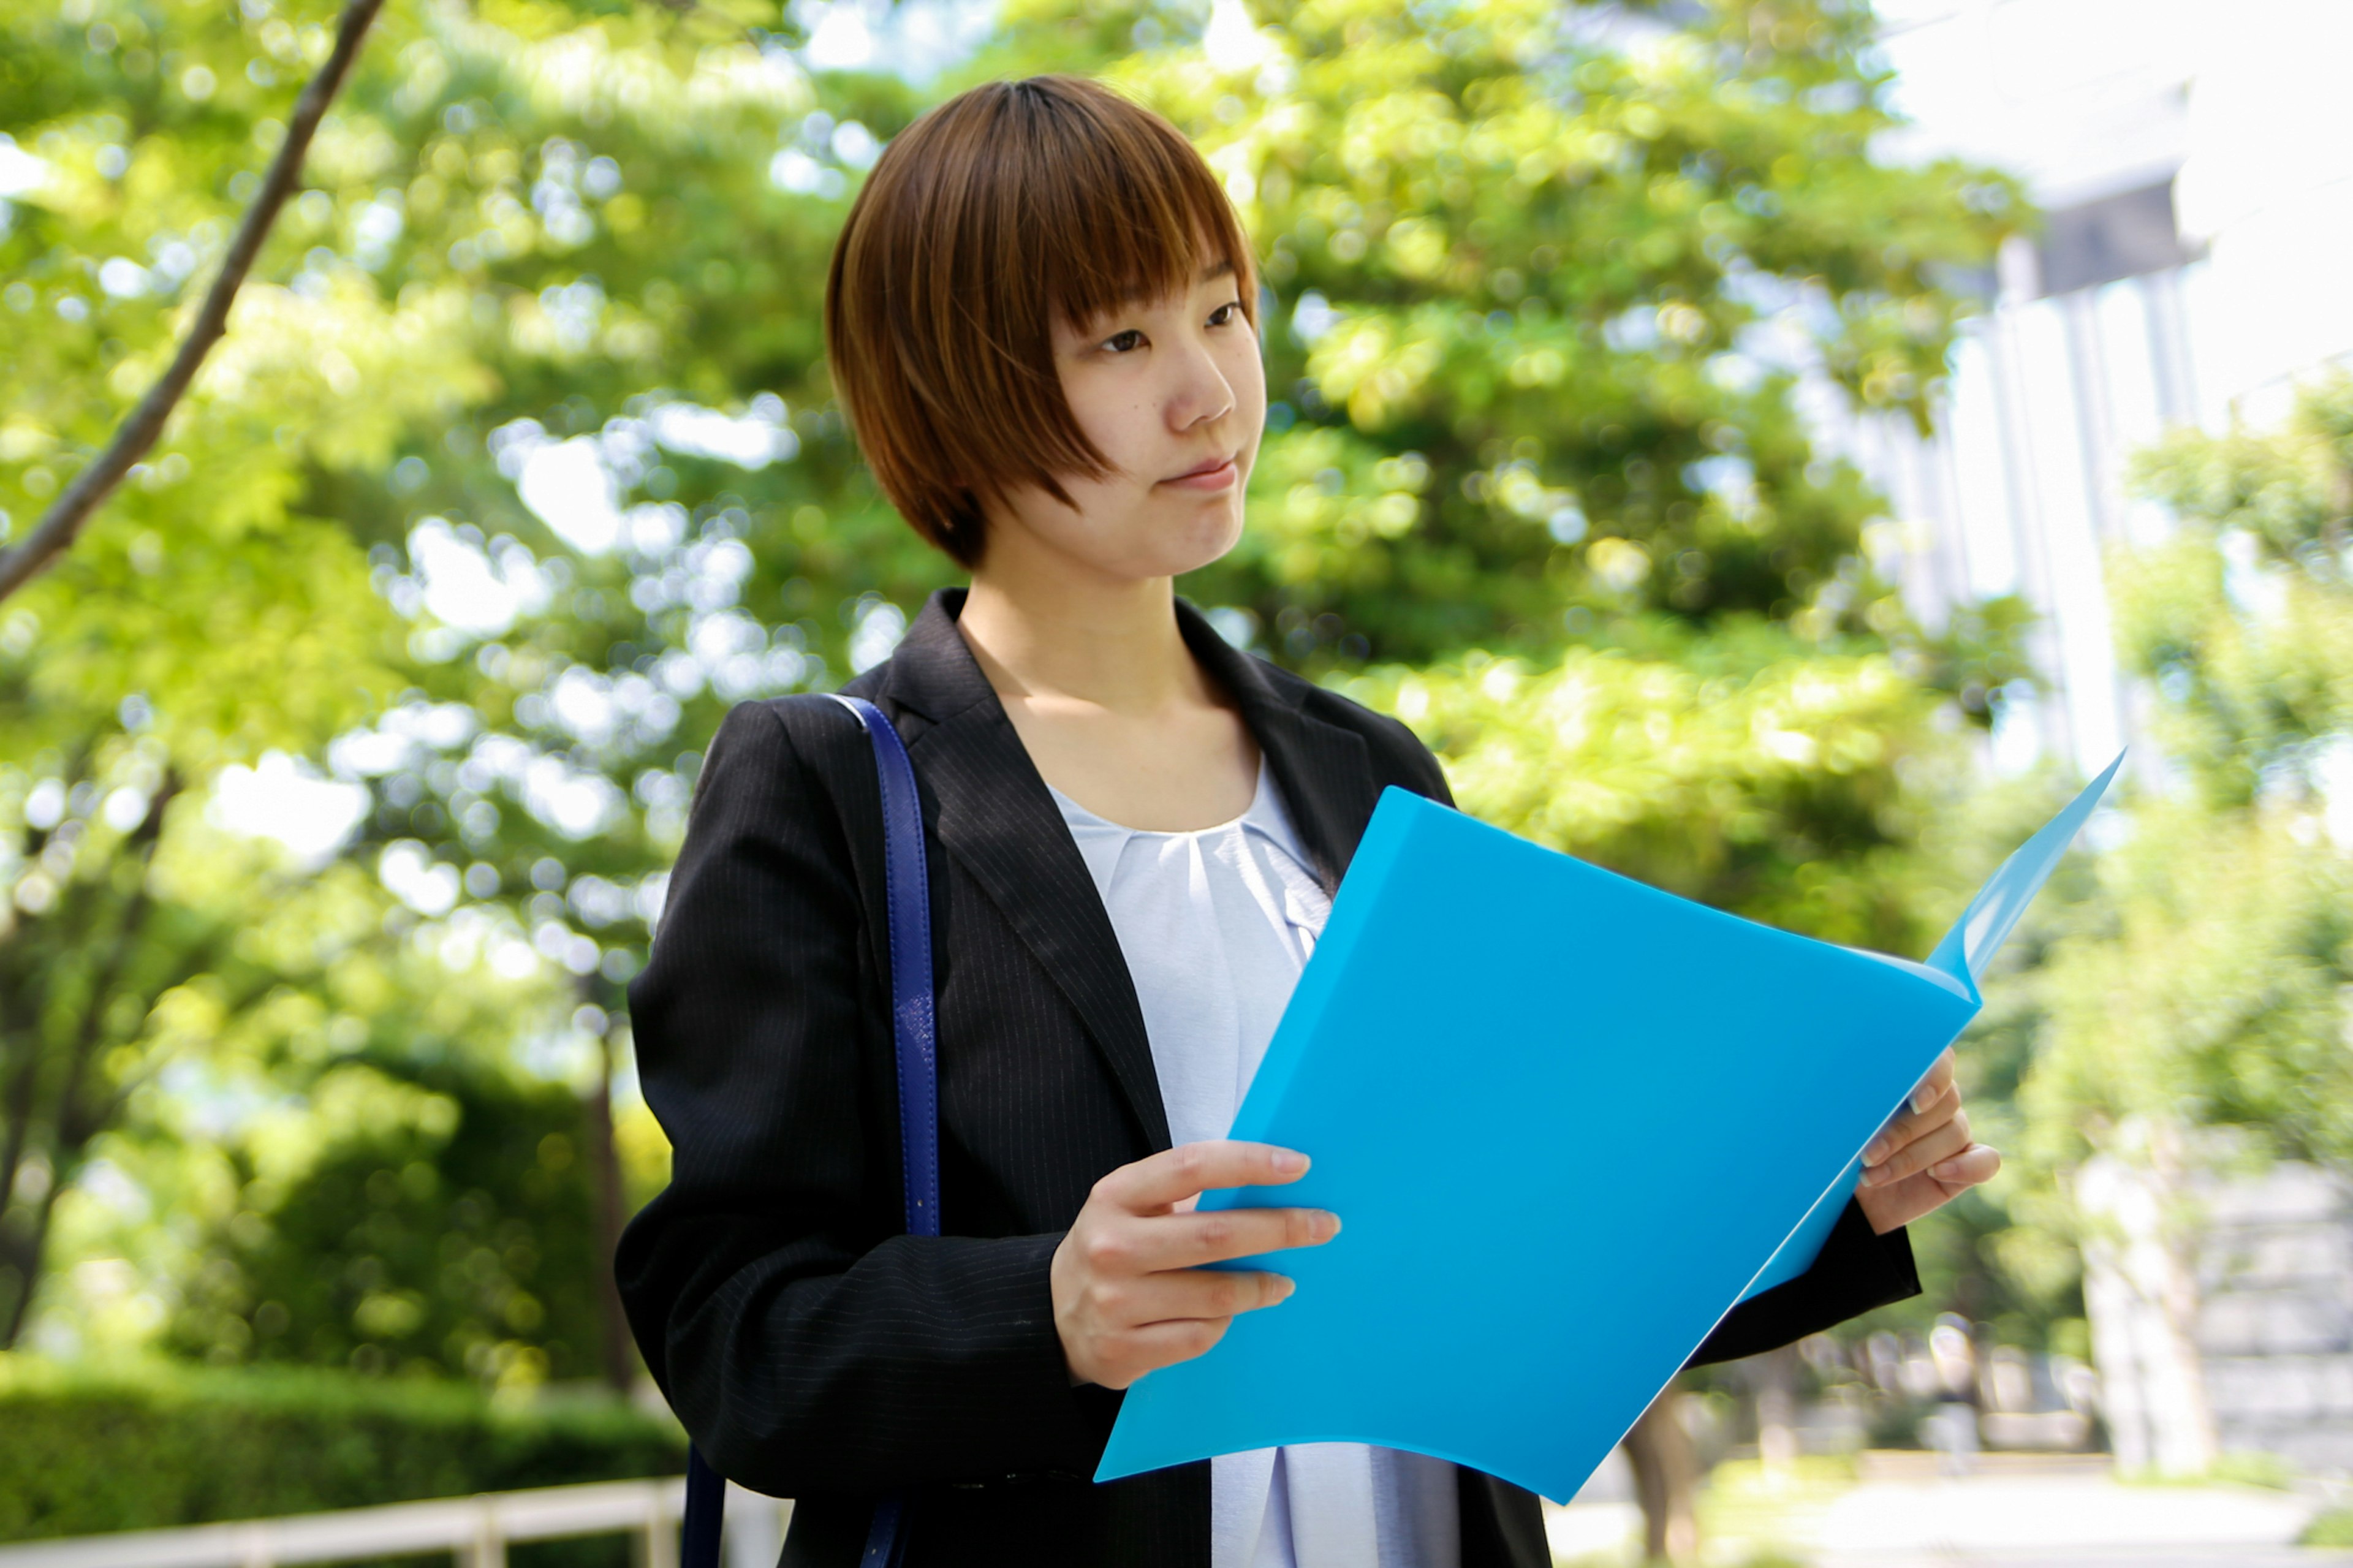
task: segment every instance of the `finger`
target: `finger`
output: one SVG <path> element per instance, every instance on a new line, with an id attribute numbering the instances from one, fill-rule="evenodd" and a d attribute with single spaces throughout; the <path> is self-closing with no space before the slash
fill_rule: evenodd
<path id="1" fill-rule="evenodd" d="M 1124 1376 L 1105 1385 L 1123 1389 L 1150 1371 L 1202 1355 L 1225 1335 L 1230 1319 L 1186 1320 L 1180 1319 L 1148 1324 L 1123 1336 L 1116 1357 Z"/>
<path id="2" fill-rule="evenodd" d="M 1140 1268 L 1149 1270 L 1181 1268 L 1286 1249 L 1321 1245 L 1338 1234 L 1342 1225 L 1337 1215 L 1321 1209 L 1285 1208 L 1278 1209 L 1240 1209 L 1136 1220 L 1134 1228 L 1143 1234 L 1134 1242 Z"/>
<path id="3" fill-rule="evenodd" d="M 1972 1144 L 1959 1153 L 1930 1166 L 1927 1173 L 1948 1188 L 1957 1190 L 1989 1181 L 2001 1168 L 2001 1157 L 1998 1150 L 1983 1144 Z"/>
<path id="4" fill-rule="evenodd" d="M 1903 1110 L 1889 1121 L 1864 1149 L 1863 1159 L 1866 1165 L 1883 1163 L 1892 1154 L 1937 1127 L 1950 1121 L 1959 1110 L 1963 1100 L 1957 1087 L 1948 1084 L 1941 1095 L 1922 1110 Z"/>
<path id="5" fill-rule="evenodd" d="M 1949 1202 L 1959 1189 L 1947 1188 L 1925 1172 L 1888 1185 L 1862 1189 L 1857 1197 L 1876 1235 L 1882 1234 L 1929 1214 Z"/>
<path id="6" fill-rule="evenodd" d="M 1075 1247 L 1091 1277 L 1098 1279 L 1127 1278 L 1324 1243 L 1339 1232 L 1339 1218 L 1324 1210 L 1284 1208 L 1146 1215 L 1116 1215 L 1088 1226 Z"/>
<path id="7" fill-rule="evenodd" d="M 1909 1097 L 1909 1103 L 1915 1113 L 1924 1111 L 1953 1083 L 1956 1058 L 1949 1045 L 1941 1053 Z"/>
<path id="8" fill-rule="evenodd" d="M 1136 1214 L 1161 1212 L 1182 1199 L 1209 1189 L 1289 1184 L 1305 1173 L 1309 1160 L 1296 1152 L 1260 1143 L 1217 1139 L 1181 1145 L 1114 1170 L 1097 1183 L 1094 1194 Z"/>
<path id="9" fill-rule="evenodd" d="M 1914 1175 L 1859 1193 L 1859 1198 L 1875 1233 L 1882 1234 L 1936 1211 L 1975 1184 L 1991 1178 L 2001 1168 L 1999 1152 L 1979 1144 Z"/>
<path id="10" fill-rule="evenodd" d="M 1883 1185 L 1908 1177 L 1940 1161 L 1965 1151 L 1971 1143 L 1966 1110 L 1957 1110 L 1951 1119 L 1895 1152 L 1887 1161 L 1876 1165 L 1867 1165 L 1862 1175 L 1862 1184 L 1868 1186 Z"/>
<path id="11" fill-rule="evenodd" d="M 1126 1323 L 1136 1326 L 1177 1320 L 1224 1319 L 1277 1305 L 1290 1297 L 1295 1289 L 1293 1281 L 1283 1275 L 1261 1271 L 1209 1269 L 1176 1269 L 1158 1272 L 1130 1282 L 1123 1296 L 1121 1316 Z"/>

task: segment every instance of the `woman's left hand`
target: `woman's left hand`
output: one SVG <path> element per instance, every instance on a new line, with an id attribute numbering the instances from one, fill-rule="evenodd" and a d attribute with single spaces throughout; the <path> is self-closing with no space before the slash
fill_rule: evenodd
<path id="1" fill-rule="evenodd" d="M 1907 1102 L 1866 1147 L 1857 1197 L 1875 1234 L 1883 1234 L 1930 1213 L 1968 1187 L 1989 1180 L 2001 1167 L 1998 1151 L 1971 1142 L 1968 1119 L 1954 1076 L 1954 1055 L 1949 1047 L 1939 1058 Z"/>

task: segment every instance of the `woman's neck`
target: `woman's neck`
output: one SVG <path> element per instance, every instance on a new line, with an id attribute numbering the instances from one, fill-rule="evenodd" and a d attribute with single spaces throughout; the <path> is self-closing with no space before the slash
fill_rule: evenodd
<path id="1" fill-rule="evenodd" d="M 1043 781 L 1099 816 L 1134 828 L 1185 832 L 1231 820 L 1249 808 L 1260 763 L 1255 741 L 1229 700 L 1191 656 L 1177 622 L 1171 578 L 1124 576 L 1094 569 L 1009 531 L 992 541 L 959 616 L 960 630 Z"/>
<path id="2" fill-rule="evenodd" d="M 1082 572 L 1024 570 L 1011 563 L 977 569 L 957 624 L 985 674 L 1002 697 L 1083 704 L 1138 719 L 1213 700 L 1175 619 L 1173 582 L 1165 578 L 1107 580 Z"/>

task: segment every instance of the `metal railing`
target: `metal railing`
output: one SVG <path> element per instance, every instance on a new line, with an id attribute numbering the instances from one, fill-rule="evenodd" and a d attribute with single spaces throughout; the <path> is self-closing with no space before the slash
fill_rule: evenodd
<path id="1" fill-rule="evenodd" d="M 448 1551 L 460 1568 L 504 1568 L 509 1543 L 625 1531 L 636 1537 L 635 1561 L 644 1568 L 678 1568 L 678 1525 L 683 1507 L 684 1481 L 677 1478 L 576 1485 L 284 1517 L 0 1545 L 0 1568 L 266 1568 Z M 769 1568 L 776 1560 L 792 1504 L 729 1485 L 723 1553 L 728 1568 Z"/>

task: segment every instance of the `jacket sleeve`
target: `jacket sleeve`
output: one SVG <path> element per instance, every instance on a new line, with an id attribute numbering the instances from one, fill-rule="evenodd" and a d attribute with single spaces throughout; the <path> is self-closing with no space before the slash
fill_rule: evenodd
<path id="1" fill-rule="evenodd" d="M 1393 727 L 1400 742 L 1412 779 L 1409 787 L 1427 797 L 1451 807 L 1456 805 L 1448 779 L 1437 756 L 1411 730 L 1399 721 L 1379 714 L 1385 724 Z"/>
<path id="2" fill-rule="evenodd" d="M 841 812 L 776 707 L 753 702 L 731 711 L 710 751 L 648 968 L 630 986 L 632 1025 L 643 1091 L 673 1147 L 671 1182 L 624 1233 L 616 1270 L 633 1331 L 652 1373 L 706 1458 L 723 1474 L 770 1494 L 884 1493 L 907 1485 L 1091 1468 L 1103 1438 L 1073 1394 L 1051 1312 L 1048 1268 L 1060 1236 L 920 1238 L 902 1234 L 888 1012 L 871 964 L 850 835 L 863 826 L 880 857 L 880 813 Z M 874 788 L 870 763 L 840 786 Z"/>
<path id="3" fill-rule="evenodd" d="M 1701 1365 L 1737 1359 L 1783 1346 L 1876 1308 L 1920 1293 L 1921 1289 L 1907 1234 L 1901 1226 L 1883 1236 L 1874 1234 L 1858 1202 L 1851 1197 L 1815 1262 L 1806 1272 L 1738 1304 L 1720 1321 L 1686 1364 Z"/>

